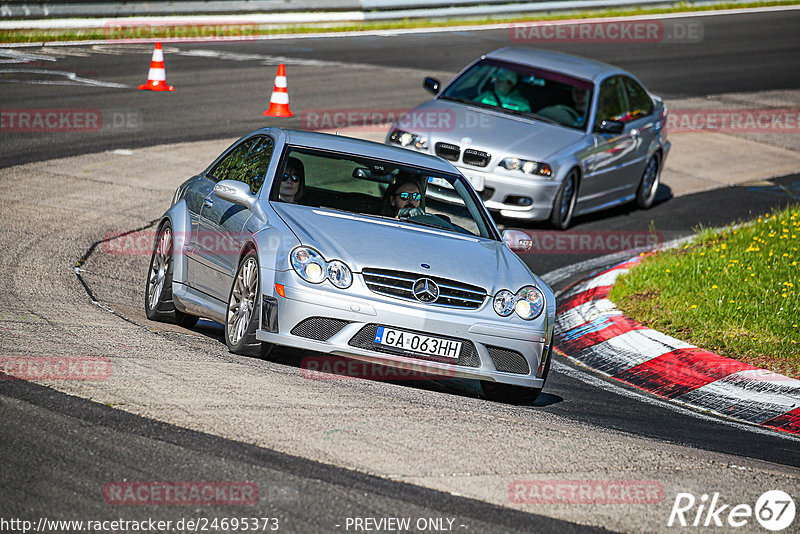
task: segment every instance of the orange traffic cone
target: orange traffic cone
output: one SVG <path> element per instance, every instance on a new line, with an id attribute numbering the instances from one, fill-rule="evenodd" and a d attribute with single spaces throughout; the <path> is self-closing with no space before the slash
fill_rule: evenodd
<path id="1" fill-rule="evenodd" d="M 284 64 L 280 64 L 275 78 L 273 91 L 269 103 L 269 108 L 263 114 L 264 116 L 285 117 L 292 117 L 293 114 L 289 107 L 286 71 Z"/>
<path id="2" fill-rule="evenodd" d="M 166 84 L 164 60 L 161 42 L 155 44 L 155 47 L 152 58 L 147 83 L 139 86 L 138 90 L 165 91 L 174 91 L 175 88 Z"/>

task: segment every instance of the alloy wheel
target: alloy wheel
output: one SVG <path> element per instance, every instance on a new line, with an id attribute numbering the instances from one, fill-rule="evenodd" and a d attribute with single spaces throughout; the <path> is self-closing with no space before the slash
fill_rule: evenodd
<path id="1" fill-rule="evenodd" d="M 658 160 L 656 156 L 652 156 L 648 161 L 647 165 L 643 174 L 637 199 L 637 202 L 640 207 L 649 208 L 653 203 L 658 187 Z"/>
<path id="2" fill-rule="evenodd" d="M 149 306 L 151 310 L 155 310 L 160 301 L 171 260 L 172 234 L 170 227 L 165 227 L 162 231 L 157 245 L 151 265 L 150 273 L 148 281 L 149 287 Z"/>
<path id="3" fill-rule="evenodd" d="M 250 257 L 243 262 L 236 276 L 228 307 L 227 318 L 228 341 L 233 345 L 237 345 L 244 336 L 248 328 L 256 302 L 258 287 L 258 271 L 257 264 L 254 258 Z"/>

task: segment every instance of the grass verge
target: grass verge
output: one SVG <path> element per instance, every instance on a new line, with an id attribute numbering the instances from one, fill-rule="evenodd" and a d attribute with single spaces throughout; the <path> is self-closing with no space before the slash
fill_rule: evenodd
<path id="1" fill-rule="evenodd" d="M 530 22 L 569 19 L 600 18 L 718 10 L 793 5 L 800 4 L 800 0 L 773 0 L 775 1 L 729 2 L 699 6 L 688 2 L 681 2 L 669 7 L 638 8 L 624 9 L 615 8 L 588 11 L 539 14 L 530 16 L 436 19 L 405 19 L 397 21 L 381 21 L 338 23 L 312 23 L 301 25 L 262 25 L 241 23 L 223 24 L 190 24 L 178 23 L 171 25 L 163 23 L 170 17 L 162 17 L 156 26 L 134 25 L 123 27 L 114 26 L 79 29 L 30 30 L 26 29 L 0 31 L 0 43 L 42 43 L 62 41 L 86 41 L 116 39 L 158 39 L 181 38 L 187 39 L 240 38 L 244 39 L 271 35 L 344 32 L 424 28 L 445 28 L 455 26 Z"/>
<path id="2" fill-rule="evenodd" d="M 625 314 L 645 325 L 713 352 L 792 377 L 800 379 L 800 238 L 800 205 L 794 205 L 735 228 L 700 231 L 694 240 L 681 247 L 646 257 L 641 265 L 619 278 L 609 296 Z"/>

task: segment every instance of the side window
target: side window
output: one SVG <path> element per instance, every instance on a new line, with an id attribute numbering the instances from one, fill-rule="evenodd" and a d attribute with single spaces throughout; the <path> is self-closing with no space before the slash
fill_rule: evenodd
<path id="1" fill-rule="evenodd" d="M 603 120 L 625 120 L 627 114 L 625 109 L 624 96 L 622 90 L 621 77 L 615 76 L 602 82 L 599 90 L 595 125 L 599 126 Z"/>
<path id="2" fill-rule="evenodd" d="M 250 186 L 251 194 L 255 195 L 264 183 L 274 147 L 273 141 L 268 137 L 259 136 L 247 140 L 236 147 L 212 170 L 209 177 L 216 182 L 226 179 L 240 181 Z"/>
<path id="3" fill-rule="evenodd" d="M 228 179 L 234 179 L 238 168 L 242 163 L 242 161 L 250 149 L 257 139 L 253 138 L 245 141 L 236 147 L 216 165 L 209 174 L 209 178 L 216 182 Z"/>
<path id="4" fill-rule="evenodd" d="M 257 137 L 249 151 L 242 160 L 242 164 L 238 167 L 236 175 L 233 179 L 240 181 L 249 185 L 253 195 L 257 194 L 264 182 L 271 159 L 274 146 L 272 140 L 268 137 Z"/>
<path id="5" fill-rule="evenodd" d="M 625 93 L 627 97 L 629 117 L 632 120 L 649 115 L 654 112 L 654 106 L 652 100 L 645 90 L 634 80 L 626 77 L 624 80 Z"/>

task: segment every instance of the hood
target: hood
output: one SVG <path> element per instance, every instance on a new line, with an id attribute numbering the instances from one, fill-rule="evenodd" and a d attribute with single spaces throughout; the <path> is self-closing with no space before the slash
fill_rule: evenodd
<path id="1" fill-rule="evenodd" d="M 542 161 L 571 144 L 580 141 L 586 134 L 585 132 L 545 122 L 507 114 L 465 104 L 440 99 L 427 102 L 411 111 L 394 126 L 398 128 L 427 136 L 432 142 L 445 141 L 459 145 L 462 149 L 472 147 L 488 151 L 500 157 L 515 156 L 525 156 Z M 464 141 L 465 137 L 470 139 L 469 144 Z"/>
<path id="2" fill-rule="evenodd" d="M 526 266 L 504 243 L 386 219 L 381 219 L 285 203 L 274 203 L 273 207 L 303 244 L 317 249 L 326 260 L 338 259 L 344 261 L 356 273 L 365 268 L 388 269 L 455 280 L 485 288 L 490 295 L 503 288 L 516 289 L 522 285 L 534 283 L 534 278 Z M 421 264 L 429 265 L 430 269 L 423 268 Z"/>

